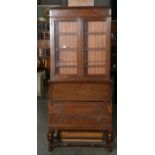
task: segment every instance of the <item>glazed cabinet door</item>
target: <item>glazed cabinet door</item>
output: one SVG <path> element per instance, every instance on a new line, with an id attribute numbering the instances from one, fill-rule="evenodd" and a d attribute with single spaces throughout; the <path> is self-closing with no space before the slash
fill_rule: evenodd
<path id="1" fill-rule="evenodd" d="M 110 36 L 109 38 L 110 32 L 109 25 L 110 23 L 108 19 L 104 19 L 106 20 L 92 20 L 84 21 L 84 29 L 83 27 L 84 33 L 84 45 L 83 50 L 84 60 L 84 76 L 91 77 L 99 77 L 99 76 L 103 78 L 104 77 L 109 77 L 109 73 L 110 55 L 109 57 L 110 51 Z"/>
<path id="2" fill-rule="evenodd" d="M 53 26 L 54 24 L 53 31 L 53 44 L 52 42 L 53 47 L 51 48 L 52 50 L 53 55 L 54 59 L 53 60 L 53 75 L 58 78 L 73 78 L 78 77 L 79 73 L 79 31 L 79 27 L 78 20 L 69 20 L 65 19 L 67 20 L 61 20 L 53 21 Z"/>
<path id="3" fill-rule="evenodd" d="M 87 20 L 82 18 L 75 19 L 65 18 L 67 19 L 51 20 L 52 26 L 50 32 L 51 38 L 50 43 L 51 41 L 51 58 L 52 62 L 51 73 L 51 77 L 58 78 L 65 78 L 67 79 L 72 78 L 72 79 L 97 77 L 106 78 L 110 78 L 110 30 L 111 26 L 110 18 L 108 17 L 104 19 L 91 19 Z"/>

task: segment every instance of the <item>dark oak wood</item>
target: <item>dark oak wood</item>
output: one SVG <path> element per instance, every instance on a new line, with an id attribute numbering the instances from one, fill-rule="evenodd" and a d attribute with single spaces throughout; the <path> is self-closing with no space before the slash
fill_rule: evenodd
<path id="1" fill-rule="evenodd" d="M 48 135 L 49 147 L 50 152 L 55 146 L 99 146 L 104 147 L 111 151 L 112 135 L 112 84 L 110 78 L 110 43 L 111 39 L 110 35 L 111 27 L 111 12 L 110 8 L 102 7 L 70 7 L 66 8 L 54 8 L 49 11 L 50 25 L 50 40 L 51 76 L 48 85 L 48 127 L 49 131 Z M 53 135 L 55 130 L 55 136 Z"/>
<path id="2" fill-rule="evenodd" d="M 88 130 L 93 128 L 90 127 L 94 126 L 95 128 L 95 130 L 102 130 L 103 127 L 108 128 L 111 124 L 112 118 L 111 111 L 112 113 L 111 106 L 111 102 L 108 103 L 106 102 L 64 102 L 51 102 L 51 105 L 49 102 L 48 110 L 49 108 L 48 115 L 49 119 L 49 123 L 53 125 L 54 127 L 58 129 L 62 129 L 65 127 L 69 130 L 76 126 L 76 130 L 80 130 L 81 128 L 84 130 Z"/>
<path id="3" fill-rule="evenodd" d="M 48 144 L 48 150 L 51 151 L 54 149 L 53 141 L 54 137 L 53 138 L 54 134 L 54 130 L 49 130 L 48 135 L 47 133 L 47 138 L 49 143 Z"/>
<path id="4" fill-rule="evenodd" d="M 87 18 L 91 17 L 91 18 L 95 17 L 99 18 L 98 17 L 102 18 L 104 17 L 111 16 L 111 9 L 110 9 L 106 7 L 102 7 L 98 6 L 99 7 L 69 7 L 53 8 L 49 13 L 49 17 L 54 18 L 77 18 L 81 17 L 83 18 Z"/>
<path id="5" fill-rule="evenodd" d="M 48 92 L 49 92 L 48 96 L 54 100 L 67 100 L 84 101 L 110 101 L 112 100 L 111 91 L 112 93 L 112 88 L 110 83 L 104 83 L 100 82 L 96 83 L 90 82 L 81 83 L 75 82 L 70 83 L 64 82 L 66 83 L 54 83 L 50 84 L 48 88 L 49 88 Z"/>

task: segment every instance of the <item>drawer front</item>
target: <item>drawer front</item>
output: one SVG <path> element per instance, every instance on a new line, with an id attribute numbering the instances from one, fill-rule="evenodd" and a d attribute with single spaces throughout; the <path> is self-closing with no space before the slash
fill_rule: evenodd
<path id="1" fill-rule="evenodd" d="M 111 101 L 112 99 L 112 88 L 111 83 L 69 83 L 65 82 L 67 83 L 53 83 L 49 84 L 49 97 L 53 99 L 54 100 L 65 101 L 63 100 L 76 101 Z"/>
<path id="2" fill-rule="evenodd" d="M 93 128 L 96 129 L 101 130 L 99 129 L 104 129 L 105 126 L 111 125 L 112 121 L 112 106 L 111 102 L 81 102 L 77 103 L 72 102 L 64 103 L 58 103 L 60 102 L 56 103 L 48 104 L 48 112 L 49 124 L 58 129 L 65 128 L 65 126 L 67 130 L 75 128 L 78 130 L 83 129 L 89 130 L 90 128 L 93 129 Z"/>

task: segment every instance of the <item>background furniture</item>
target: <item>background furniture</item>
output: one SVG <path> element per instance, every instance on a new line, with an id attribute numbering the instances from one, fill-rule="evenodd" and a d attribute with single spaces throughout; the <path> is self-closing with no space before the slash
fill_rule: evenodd
<path id="1" fill-rule="evenodd" d="M 37 95 L 38 97 L 42 97 L 43 95 L 43 88 L 44 90 L 43 82 L 44 76 L 44 72 L 37 72 Z"/>
<path id="2" fill-rule="evenodd" d="M 49 143 L 49 148 L 50 152 L 55 146 L 70 146 L 74 145 L 91 146 L 101 146 L 107 148 L 111 152 L 112 134 L 112 84 L 110 78 L 110 53 L 111 31 L 111 10 L 106 7 L 71 7 L 67 8 L 54 8 L 49 11 L 50 24 L 50 55 L 51 61 L 50 74 L 51 72 L 50 80 L 48 84 L 48 132 L 47 136 Z"/>
<path id="3" fill-rule="evenodd" d="M 49 32 L 49 22 L 48 18 L 43 17 L 39 17 L 37 23 L 37 71 L 38 73 L 43 72 L 44 72 L 44 78 L 42 83 L 42 87 L 43 87 L 45 91 L 44 91 L 45 93 L 43 94 L 48 94 L 46 93 L 47 91 L 47 80 L 49 79 L 50 75 L 49 76 L 50 72 L 50 44 L 49 35 L 50 37 Z M 38 90 L 40 86 L 41 85 L 37 85 Z M 43 96 L 42 94 L 41 96 Z"/>

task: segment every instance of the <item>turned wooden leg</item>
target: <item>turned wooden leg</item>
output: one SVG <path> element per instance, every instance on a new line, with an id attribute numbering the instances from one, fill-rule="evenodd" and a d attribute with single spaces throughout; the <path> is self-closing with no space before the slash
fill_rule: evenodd
<path id="1" fill-rule="evenodd" d="M 112 130 L 108 130 L 107 134 L 107 138 L 108 148 L 108 152 L 112 152 L 112 141 L 113 139 Z"/>
<path id="2" fill-rule="evenodd" d="M 48 143 L 48 150 L 51 152 L 54 148 L 53 144 L 53 140 L 54 130 L 50 130 L 47 135 Z"/>

